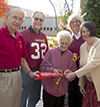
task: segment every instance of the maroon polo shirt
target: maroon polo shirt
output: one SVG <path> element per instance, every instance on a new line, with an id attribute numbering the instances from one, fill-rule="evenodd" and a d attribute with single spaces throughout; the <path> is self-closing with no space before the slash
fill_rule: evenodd
<path id="1" fill-rule="evenodd" d="M 16 68 L 21 65 L 21 57 L 27 58 L 26 57 L 28 56 L 27 53 L 25 45 L 24 39 L 22 35 L 22 34 L 17 31 L 15 33 L 16 38 L 13 37 L 9 32 L 7 28 L 7 25 L 1 28 L 0 29 L 0 69 L 11 69 Z"/>

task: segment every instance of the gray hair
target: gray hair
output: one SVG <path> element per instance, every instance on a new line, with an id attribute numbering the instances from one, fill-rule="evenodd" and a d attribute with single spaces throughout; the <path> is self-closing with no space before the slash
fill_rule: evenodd
<path id="1" fill-rule="evenodd" d="M 69 31 L 61 31 L 57 33 L 57 41 L 59 45 L 59 42 L 62 37 L 66 37 L 69 38 L 70 42 L 69 40 L 69 45 L 72 41 L 72 37 Z"/>
<path id="2" fill-rule="evenodd" d="M 73 15 L 69 16 L 68 21 L 68 26 L 70 29 L 71 30 L 72 30 L 70 24 L 71 26 L 71 22 L 73 18 L 74 18 L 80 21 L 81 25 L 84 21 L 84 19 L 82 18 L 83 17 L 78 14 L 71 14 Z"/>
<path id="3" fill-rule="evenodd" d="M 23 9 L 17 6 L 12 6 L 14 7 L 9 8 L 6 14 L 9 15 L 10 15 L 13 9 L 20 9 L 23 13 L 25 18 L 25 14 L 23 10 L 21 10 Z"/>
<path id="4" fill-rule="evenodd" d="M 45 20 L 45 16 L 43 12 L 39 11 L 34 11 L 36 12 L 32 12 L 31 18 L 33 18 L 36 13 L 39 13 L 43 15 L 43 16 Z"/>

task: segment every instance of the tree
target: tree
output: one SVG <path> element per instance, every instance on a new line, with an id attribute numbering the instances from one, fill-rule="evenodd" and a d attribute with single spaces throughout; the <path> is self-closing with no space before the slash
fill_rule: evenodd
<path id="1" fill-rule="evenodd" d="M 84 20 L 87 21 L 92 21 L 96 24 L 97 28 L 97 37 L 99 37 L 100 39 L 100 0 L 83 0 L 84 4 L 83 2 L 83 10 L 84 10 L 82 14 L 85 13 L 87 14 L 84 16 Z"/>
<path id="2" fill-rule="evenodd" d="M 7 10 L 12 6 L 8 5 L 8 0 L 0 0 L 0 17 L 1 19 L 4 15 L 5 17 L 5 13 L 7 12 Z"/>

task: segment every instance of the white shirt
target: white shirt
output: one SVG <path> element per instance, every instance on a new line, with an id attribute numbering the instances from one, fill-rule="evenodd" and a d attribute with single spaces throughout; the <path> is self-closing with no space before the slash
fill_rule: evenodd
<path id="1" fill-rule="evenodd" d="M 76 36 L 72 30 L 71 34 L 72 32 L 72 38 L 73 36 L 78 40 L 81 36 L 80 32 L 78 32 Z"/>

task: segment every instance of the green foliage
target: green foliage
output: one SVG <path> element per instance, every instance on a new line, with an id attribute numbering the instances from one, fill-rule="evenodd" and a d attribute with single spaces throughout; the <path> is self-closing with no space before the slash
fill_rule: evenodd
<path id="1" fill-rule="evenodd" d="M 85 17 L 84 15 L 84 20 L 87 21 L 92 21 L 96 24 L 97 28 L 97 37 L 99 37 L 100 39 L 100 0 L 83 0 L 84 4 L 83 5 L 83 10 L 84 10 L 82 14 L 86 13 Z"/>
<path id="2" fill-rule="evenodd" d="M 57 46 L 58 46 L 58 44 L 57 40 L 53 39 L 52 40 L 54 45 Z"/>
<path id="3" fill-rule="evenodd" d="M 58 42 L 57 41 L 56 36 L 47 36 L 48 43 L 51 48 L 51 44 L 52 46 L 53 47 L 58 46 Z"/>
<path id="4" fill-rule="evenodd" d="M 67 13 L 66 13 L 62 16 L 60 16 L 60 23 L 58 27 L 59 32 L 60 31 L 64 30 L 68 30 L 67 27 L 67 20 L 72 13 L 72 10 L 71 10 Z M 53 41 L 54 46 L 58 46 L 58 43 L 56 39 L 52 38 L 52 43 Z"/>
<path id="5" fill-rule="evenodd" d="M 71 9 L 68 13 L 66 13 L 62 16 L 60 16 L 60 23 L 58 27 L 58 29 L 59 31 L 67 29 L 67 20 L 72 13 L 73 13 Z"/>
<path id="6" fill-rule="evenodd" d="M 61 22 L 64 22 L 62 23 L 67 24 L 67 20 L 70 15 L 72 14 L 72 10 L 68 11 L 70 12 L 64 14 L 64 15 L 60 17 Z"/>

